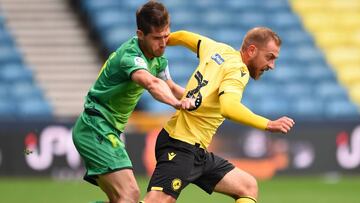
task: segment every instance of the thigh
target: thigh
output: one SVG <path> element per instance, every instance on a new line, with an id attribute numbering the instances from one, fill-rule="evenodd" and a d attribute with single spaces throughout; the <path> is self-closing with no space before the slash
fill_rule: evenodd
<path id="1" fill-rule="evenodd" d="M 128 168 L 132 168 L 132 164 L 123 143 L 119 138 L 118 132 L 110 126 L 107 121 L 100 117 L 94 116 L 90 116 L 83 114 L 77 121 L 73 130 L 73 140 L 76 148 L 84 161 L 87 171 L 84 179 L 96 185 L 95 179 L 97 175 L 109 173 L 115 170 Z"/>
<path id="2" fill-rule="evenodd" d="M 240 169 L 236 168 L 234 168 L 234 169 L 227 173 L 219 182 L 215 187 L 214 191 L 217 192 L 228 195 L 235 198 L 236 199 L 241 197 L 242 196 L 249 196 L 255 198 L 257 198 L 257 184 L 255 178 L 246 172 Z"/>
<path id="3" fill-rule="evenodd" d="M 204 170 L 201 176 L 195 180 L 194 181 L 193 183 L 201 188 L 208 193 L 211 194 L 218 183 L 220 181 L 221 181 L 226 174 L 235 168 L 233 164 L 230 163 L 226 160 L 213 154 L 213 153 L 206 152 L 206 158 Z"/>
<path id="4" fill-rule="evenodd" d="M 114 171 L 106 174 L 98 175 L 98 177 L 96 180 L 99 186 L 106 194 L 111 201 L 114 202 L 119 199 L 136 198 L 139 189 L 135 178 L 132 170 L 130 169 L 122 169 L 124 170 Z"/>
<path id="5" fill-rule="evenodd" d="M 191 150 L 186 150 L 186 149 L 177 147 L 176 143 L 172 143 L 166 139 L 166 135 L 160 133 L 157 139 L 156 149 L 156 156 L 157 162 L 156 167 L 150 180 L 147 190 L 150 194 L 155 194 L 156 197 L 160 193 L 154 193 L 149 191 L 165 192 L 164 193 L 171 196 L 176 200 L 183 188 L 185 188 L 189 183 L 189 178 L 193 169 L 194 165 L 194 155 Z"/>

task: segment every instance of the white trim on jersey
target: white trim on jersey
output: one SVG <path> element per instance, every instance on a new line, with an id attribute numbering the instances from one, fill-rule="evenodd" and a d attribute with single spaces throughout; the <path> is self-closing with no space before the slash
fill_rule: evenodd
<path id="1" fill-rule="evenodd" d="M 167 65 L 166 67 L 163 71 L 159 72 L 160 73 L 156 76 L 159 78 L 165 81 L 171 79 L 170 70 L 169 72 L 169 68 Z"/>

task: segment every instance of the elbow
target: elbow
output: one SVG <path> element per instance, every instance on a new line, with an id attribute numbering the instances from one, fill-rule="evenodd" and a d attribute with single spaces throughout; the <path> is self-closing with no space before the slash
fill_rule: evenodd
<path id="1" fill-rule="evenodd" d="M 230 117 L 230 111 L 229 107 L 224 106 L 226 105 L 221 105 L 220 110 L 221 115 L 225 118 L 229 119 Z"/>

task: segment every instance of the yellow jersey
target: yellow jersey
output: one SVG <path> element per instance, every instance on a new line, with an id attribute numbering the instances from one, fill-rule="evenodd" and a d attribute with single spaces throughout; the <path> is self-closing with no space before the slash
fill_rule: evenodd
<path id="1" fill-rule="evenodd" d="M 217 129 L 225 119 L 220 112 L 220 108 L 219 95 L 229 92 L 233 92 L 242 95 L 243 91 L 249 80 L 249 72 L 247 67 L 242 61 L 240 52 L 225 44 L 217 42 L 206 37 L 193 33 L 185 31 L 179 31 L 171 34 L 168 43 L 170 45 L 183 45 L 195 52 L 199 59 L 199 64 L 187 84 L 184 97 L 192 98 L 196 99 L 196 107 L 191 110 L 178 110 L 172 118 L 167 123 L 164 128 L 169 133 L 170 137 L 192 144 L 199 143 L 201 147 L 206 149 L 209 145 Z"/>

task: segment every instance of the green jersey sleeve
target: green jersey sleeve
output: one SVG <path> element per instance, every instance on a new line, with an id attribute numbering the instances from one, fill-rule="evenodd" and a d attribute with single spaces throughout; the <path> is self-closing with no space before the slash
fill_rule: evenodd
<path id="1" fill-rule="evenodd" d="M 139 56 L 135 56 L 127 55 L 126 57 L 125 55 L 121 61 L 121 65 L 123 68 L 123 70 L 128 77 L 130 78 L 132 73 L 137 70 L 142 69 L 148 70 L 148 66 L 146 62 L 143 58 Z"/>

